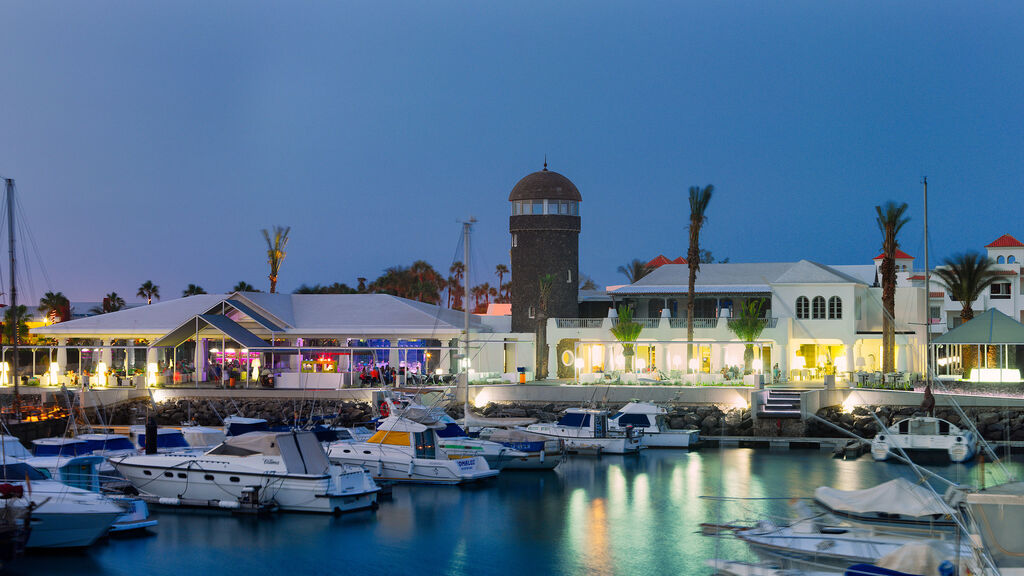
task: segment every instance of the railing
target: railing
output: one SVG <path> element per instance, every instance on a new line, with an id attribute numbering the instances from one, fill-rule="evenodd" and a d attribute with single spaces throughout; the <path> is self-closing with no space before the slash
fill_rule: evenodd
<path id="1" fill-rule="evenodd" d="M 776 328 L 778 322 L 778 318 L 771 317 L 773 318 L 765 318 L 761 319 L 763 324 L 763 328 L 767 329 L 771 329 Z M 741 319 L 738 318 L 732 318 L 728 320 L 728 325 L 731 326 L 737 321 Z"/>
<path id="2" fill-rule="evenodd" d="M 602 324 L 603 319 L 599 318 L 556 318 L 556 327 L 559 328 L 575 329 L 590 328 L 600 328 Z"/>
<path id="3" fill-rule="evenodd" d="M 657 328 L 660 322 L 660 318 L 633 318 L 633 322 L 640 324 L 642 328 Z M 611 321 L 612 327 L 617 326 L 619 319 L 617 318 L 612 318 Z"/>
<path id="4" fill-rule="evenodd" d="M 718 318 L 693 318 L 693 325 L 695 329 L 712 329 L 717 327 Z M 670 328 L 687 328 L 688 326 L 687 318 L 672 318 L 670 321 Z"/>

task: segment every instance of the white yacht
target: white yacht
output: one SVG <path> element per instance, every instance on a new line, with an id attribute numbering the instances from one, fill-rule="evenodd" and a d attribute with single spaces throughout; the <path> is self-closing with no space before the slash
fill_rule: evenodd
<path id="1" fill-rule="evenodd" d="M 379 423 L 377 431 L 364 442 L 336 442 L 330 445 L 328 454 L 332 462 L 364 466 L 375 479 L 398 482 L 445 484 L 460 484 L 483 480 L 497 475 L 498 471 L 490 468 L 483 456 L 461 456 L 454 453 L 446 456 L 439 451 L 436 445 L 435 431 L 447 427 L 439 421 L 422 418 L 418 421 L 409 418 L 392 415 Z"/>
<path id="2" fill-rule="evenodd" d="M 315 436 L 309 432 L 252 432 L 239 436 L 229 437 L 220 445 L 204 454 L 186 453 L 127 456 L 111 459 L 115 468 L 141 493 L 159 497 L 162 503 L 204 505 L 214 507 L 232 508 L 255 493 L 255 500 L 263 504 L 276 504 L 281 510 L 329 513 L 336 513 L 372 507 L 376 505 L 379 488 L 365 470 L 357 467 L 332 465 Z"/>
<path id="3" fill-rule="evenodd" d="M 631 431 L 621 435 L 611 435 L 608 431 L 608 412 L 604 410 L 576 408 L 571 408 L 566 410 L 557 423 L 547 423 L 533 424 L 526 427 L 526 431 L 549 437 L 563 439 L 568 452 L 592 452 L 600 454 L 617 454 L 636 453 L 642 446 L 642 433 Z"/>
<path id="4" fill-rule="evenodd" d="M 7 459 L 2 467 L 3 482 L 22 487 L 24 497 L 30 499 L 35 506 L 31 514 L 31 531 L 27 544 L 28 548 L 80 548 L 89 546 L 108 532 L 114 522 L 125 513 L 125 509 L 110 499 L 98 493 L 69 486 L 48 478 L 40 471 L 23 462 Z"/>
<path id="5" fill-rule="evenodd" d="M 896 447 L 900 447 L 912 458 L 914 454 L 923 455 L 945 455 L 953 462 L 965 462 L 976 454 L 978 441 L 973 432 L 961 429 L 945 420 L 932 417 L 913 417 L 899 421 L 875 436 L 872 442 L 871 451 L 872 457 L 877 461 L 887 460 L 891 453 L 899 453 Z"/>
<path id="6" fill-rule="evenodd" d="M 97 493 L 103 491 L 104 478 L 101 474 L 105 467 L 110 467 L 106 456 L 95 455 L 86 455 L 56 460 L 51 467 L 43 468 L 36 466 L 36 468 L 54 480 L 71 487 Z M 139 498 L 116 493 L 106 492 L 106 496 L 122 507 L 123 512 L 110 527 L 110 533 L 124 533 L 143 530 L 157 525 L 157 521 L 150 518 L 148 506 L 145 501 Z M 120 455 L 136 452 L 133 450 Z"/>
<path id="7" fill-rule="evenodd" d="M 913 528 L 919 530 L 952 530 L 957 526 L 951 515 L 955 513 L 941 497 L 927 487 L 913 483 L 903 478 L 896 478 L 873 487 L 861 490 L 841 490 L 826 486 L 818 487 L 813 494 L 815 503 L 833 515 L 857 524 L 895 528 Z"/>
<path id="8" fill-rule="evenodd" d="M 226 437 L 226 431 L 216 428 L 201 426 L 182 426 L 181 431 L 186 441 L 192 449 L 210 449 L 218 445 L 224 441 Z"/>
<path id="9" fill-rule="evenodd" d="M 563 461 L 565 454 L 565 441 L 518 429 L 487 427 L 480 430 L 479 434 L 480 438 L 501 444 L 523 453 L 523 456 L 514 458 L 505 465 L 505 469 L 519 469 L 550 470 L 556 467 Z"/>
<path id="10" fill-rule="evenodd" d="M 479 456 L 484 458 L 491 469 L 500 470 L 517 460 L 527 457 L 526 453 L 504 444 L 486 439 L 474 438 L 469 437 L 465 430 L 446 414 L 437 419 L 445 427 L 433 429 L 437 449 L 439 454 L 451 459 Z"/>
<path id="11" fill-rule="evenodd" d="M 625 434 L 631 425 L 633 431 L 639 431 L 643 433 L 643 446 L 648 447 L 673 448 L 689 448 L 695 446 L 699 440 L 699 429 L 673 429 L 669 427 L 667 409 L 651 403 L 633 401 L 627 404 L 609 418 L 609 429 L 611 433 Z"/>

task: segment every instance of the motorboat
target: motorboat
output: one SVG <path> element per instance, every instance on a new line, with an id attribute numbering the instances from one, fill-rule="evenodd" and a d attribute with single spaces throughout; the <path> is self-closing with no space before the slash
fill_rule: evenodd
<path id="1" fill-rule="evenodd" d="M 446 425 L 436 420 L 425 418 L 414 419 L 392 415 L 380 422 L 377 430 L 368 440 L 361 442 L 343 441 L 330 444 L 328 454 L 333 463 L 363 466 L 378 480 L 408 483 L 448 484 L 454 485 L 480 481 L 497 476 L 499 471 L 490 468 L 485 458 L 480 455 L 442 454 L 436 445 L 435 431 L 445 429 Z"/>
<path id="2" fill-rule="evenodd" d="M 129 456 L 111 459 L 112 465 L 141 493 L 160 498 L 160 502 L 172 505 L 188 505 L 235 508 L 243 501 L 277 506 L 280 510 L 291 511 L 337 513 L 372 507 L 376 505 L 379 488 L 365 470 L 356 466 L 332 465 L 313 433 L 302 431 L 286 432 L 254 432 L 226 438 L 223 443 L 203 454 L 187 452 Z"/>
<path id="3" fill-rule="evenodd" d="M 221 429 L 196 425 L 198 426 L 182 426 L 181 432 L 189 446 L 194 449 L 202 449 L 207 450 L 222 443 L 226 437 L 225 431 Z"/>
<path id="4" fill-rule="evenodd" d="M 10 561 L 23 553 L 29 536 L 29 532 L 31 505 L 25 494 L 23 487 L 5 483 L 0 483 L 0 571 L 4 570 Z"/>
<path id="5" fill-rule="evenodd" d="M 648 447 L 671 448 L 689 448 L 695 446 L 699 440 L 699 429 L 673 429 L 669 426 L 667 410 L 652 403 L 642 402 L 630 402 L 609 418 L 609 431 L 613 433 L 625 434 L 631 426 L 633 431 L 643 431 L 643 446 Z"/>
<path id="6" fill-rule="evenodd" d="M 951 489 L 946 495 L 952 505 L 965 512 L 971 537 L 979 543 L 978 551 L 986 556 L 976 555 L 976 563 L 989 569 L 984 571 L 976 570 L 979 574 L 996 574 L 1004 576 L 1024 576 L 1024 538 L 1020 538 L 1024 530 L 1024 482 L 1015 481 L 977 490 L 961 488 Z"/>
<path id="7" fill-rule="evenodd" d="M 58 463 L 56 467 L 51 469 L 39 469 L 52 479 L 71 487 L 98 493 L 103 492 L 105 482 L 100 473 L 108 464 L 107 457 L 96 455 L 88 455 L 70 458 Z M 110 528 L 110 533 L 127 533 L 140 531 L 157 525 L 157 520 L 150 518 L 148 506 L 145 501 L 139 498 L 122 494 L 106 492 L 105 495 L 123 508 L 123 512 L 113 523 Z M 122 455 L 135 452 L 123 452 Z"/>
<path id="8" fill-rule="evenodd" d="M 611 435 L 608 428 L 609 412 L 604 410 L 576 408 L 570 408 L 565 411 L 558 422 L 533 424 L 525 427 L 526 431 L 548 437 L 562 439 L 569 452 L 588 452 L 602 454 L 622 454 L 638 452 L 642 445 L 642 432 L 629 430 L 625 434 Z"/>
<path id="9" fill-rule="evenodd" d="M 252 418 L 230 415 L 224 419 L 224 430 L 227 436 L 236 436 L 251 432 L 270 431 L 268 420 L 260 418 Z"/>
<path id="10" fill-rule="evenodd" d="M 521 469 L 550 470 L 556 467 L 563 461 L 565 454 L 565 441 L 518 429 L 488 427 L 480 429 L 479 434 L 480 438 L 501 444 L 522 453 L 523 456 L 512 458 L 505 465 L 505 469 Z"/>
<path id="11" fill-rule="evenodd" d="M 927 542 L 942 558 L 949 559 L 957 556 L 957 550 L 953 534 L 941 534 L 926 540 L 919 534 L 878 531 L 874 529 L 823 525 L 815 517 L 808 517 L 782 527 L 769 521 L 762 521 L 753 527 L 738 529 L 734 533 L 737 538 L 748 544 L 749 548 L 763 560 L 779 564 L 783 568 L 812 570 L 831 569 L 844 569 L 855 564 L 875 564 L 908 544 Z M 969 557 L 972 553 L 970 545 L 963 541 L 960 545 L 960 557 Z"/>
<path id="12" fill-rule="evenodd" d="M 867 489 L 859 490 L 841 490 L 825 486 L 817 488 L 814 493 L 814 500 L 816 504 L 835 516 L 855 523 L 893 528 L 952 530 L 957 526 L 952 517 L 953 511 L 940 496 L 928 488 L 901 478 L 897 478 Z"/>
<path id="13" fill-rule="evenodd" d="M 976 454 L 978 441 L 974 433 L 969 430 L 964 430 L 943 419 L 931 417 L 911 417 L 898 422 L 876 435 L 872 442 L 871 451 L 872 457 L 877 461 L 885 461 L 894 452 L 898 454 L 898 446 L 910 456 L 917 455 L 933 455 L 948 456 L 950 461 L 959 463 L 969 460 Z"/>
<path id="14" fill-rule="evenodd" d="M 18 438 L 8 435 L 0 435 L 0 456 L 5 459 L 24 459 L 32 457 L 31 452 L 22 444 Z"/>
<path id="15" fill-rule="evenodd" d="M 447 415 L 443 415 L 438 419 L 445 427 L 432 429 L 435 436 L 436 447 L 439 455 L 452 459 L 479 456 L 484 458 L 491 470 L 500 470 L 517 460 L 528 457 L 526 453 L 502 443 L 485 439 L 470 437 L 463 428 Z"/>
<path id="16" fill-rule="evenodd" d="M 138 449 L 132 444 L 131 440 L 128 436 L 116 434 L 98 433 L 88 433 L 84 434 L 80 434 L 74 438 L 85 442 L 83 454 L 89 454 L 106 457 L 137 453 Z"/>
<path id="17" fill-rule="evenodd" d="M 27 548 L 83 548 L 91 545 L 107 533 L 114 522 L 126 512 L 120 505 L 100 493 L 70 486 L 49 478 L 42 472 L 23 462 L 7 459 L 2 466 L 3 482 L 21 487 L 24 494 L 32 503 L 30 535 L 27 544 Z"/>

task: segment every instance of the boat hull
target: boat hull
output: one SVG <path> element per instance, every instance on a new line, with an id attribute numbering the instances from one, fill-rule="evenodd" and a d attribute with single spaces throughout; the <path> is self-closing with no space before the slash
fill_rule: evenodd
<path id="1" fill-rule="evenodd" d="M 454 485 L 473 483 L 496 477 L 500 471 L 476 466 L 465 469 L 460 468 L 458 460 L 437 460 L 423 459 L 403 460 L 394 459 L 384 460 L 369 460 L 332 452 L 330 459 L 332 463 L 358 465 L 366 469 L 375 480 L 400 483 Z M 480 461 L 485 462 L 481 456 Z"/>
<path id="2" fill-rule="evenodd" d="M 524 456 L 511 459 L 505 465 L 505 469 L 534 470 L 551 470 L 558 466 L 562 460 L 562 456 L 561 452 L 546 453 L 538 452 L 529 452 Z"/>
<path id="3" fill-rule="evenodd" d="M 31 514 L 31 531 L 27 544 L 27 548 L 82 548 L 90 546 L 106 534 L 114 522 L 123 512 L 69 513 L 55 513 L 41 512 L 37 510 Z"/>
<path id="4" fill-rule="evenodd" d="M 265 474 L 229 469 L 218 470 L 175 467 L 161 467 L 150 464 L 138 465 L 122 461 L 113 463 L 120 473 L 140 492 L 161 498 L 218 502 L 223 501 L 236 502 L 242 499 L 247 489 L 254 487 L 258 488 L 261 502 L 274 502 L 280 509 L 286 511 L 321 513 L 336 513 L 368 508 L 375 505 L 379 488 L 375 487 L 366 490 L 354 489 L 347 494 L 336 490 L 331 490 L 331 480 L 329 475 L 305 475 Z M 171 477 L 164 476 L 166 472 L 171 473 Z M 152 475 L 144 474 L 148 470 Z"/>
<path id="5" fill-rule="evenodd" d="M 643 439 L 643 446 L 653 448 L 694 448 L 699 441 L 699 430 L 679 430 L 677 431 L 662 431 L 654 433 L 644 432 Z"/>

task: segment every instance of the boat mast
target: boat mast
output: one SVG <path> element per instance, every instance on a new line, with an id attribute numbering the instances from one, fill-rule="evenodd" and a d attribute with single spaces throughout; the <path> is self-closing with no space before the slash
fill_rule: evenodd
<path id="1" fill-rule="evenodd" d="M 20 319 L 17 313 L 17 291 L 15 277 L 15 240 L 14 217 L 14 180 L 9 178 L 6 181 L 6 194 L 8 218 L 9 242 L 10 303 L 11 319 L 12 324 L 11 331 L 12 355 L 11 370 L 9 374 L 13 380 L 14 386 L 14 411 L 16 420 L 20 421 L 21 417 L 20 410 L 20 398 L 18 376 L 18 342 Z"/>
<path id="2" fill-rule="evenodd" d="M 463 222 L 464 268 L 464 292 L 463 296 L 464 310 L 463 358 L 465 371 L 464 376 L 465 381 L 464 396 L 464 417 L 465 425 L 468 426 L 469 405 L 468 400 L 469 389 L 470 328 L 469 291 L 468 286 L 470 279 L 470 245 L 471 225 L 477 221 L 471 216 L 467 221 Z"/>
<path id="3" fill-rule="evenodd" d="M 926 385 L 931 385 L 931 366 L 932 352 L 930 344 L 931 320 L 930 291 L 930 277 L 928 229 L 928 202 L 927 179 L 925 175 L 922 179 L 924 200 L 924 251 L 925 273 L 926 329 Z"/>

